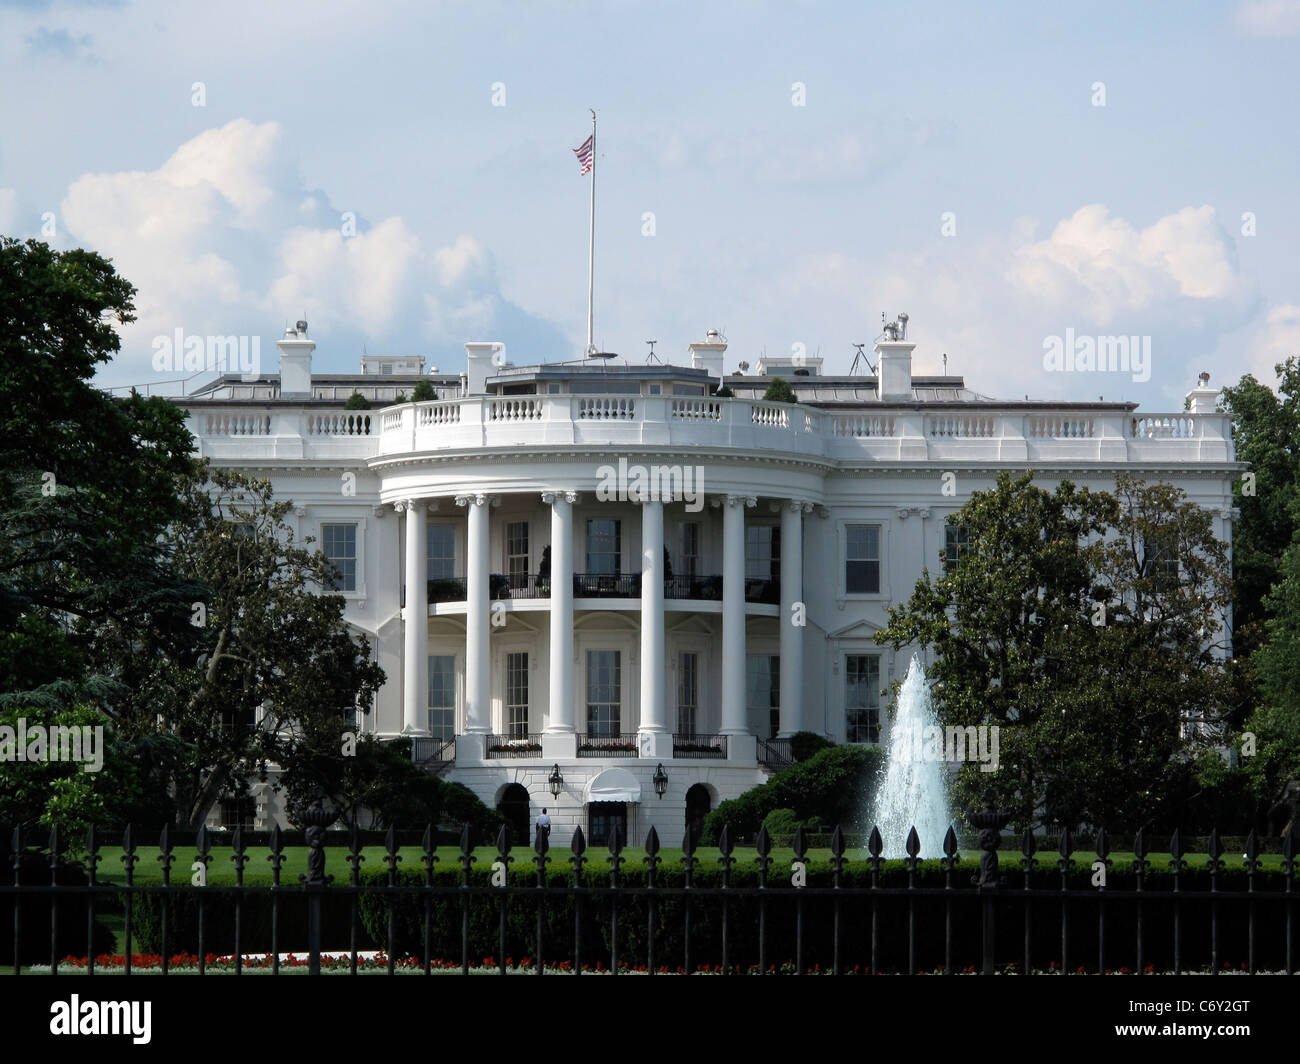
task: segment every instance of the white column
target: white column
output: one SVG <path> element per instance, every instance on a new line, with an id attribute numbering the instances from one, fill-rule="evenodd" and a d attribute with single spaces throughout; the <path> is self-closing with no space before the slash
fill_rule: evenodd
<path id="1" fill-rule="evenodd" d="M 466 732 L 485 733 L 491 731 L 489 638 L 490 634 L 489 599 L 489 495 L 458 496 L 456 503 L 467 507 L 467 552 L 466 681 Z"/>
<path id="2" fill-rule="evenodd" d="M 780 534 L 780 718 L 779 737 L 788 737 L 804 729 L 803 701 L 804 697 L 803 662 L 804 636 L 802 519 L 804 513 L 811 510 L 811 505 L 792 500 L 782 503 Z M 795 604 L 799 604 L 799 616 L 795 615 Z"/>
<path id="3" fill-rule="evenodd" d="M 641 627 L 640 660 L 640 714 L 639 731 L 643 733 L 664 733 L 668 732 L 665 696 L 665 674 L 667 666 L 665 659 L 664 521 L 663 502 L 655 500 L 642 502 Z"/>
<path id="4" fill-rule="evenodd" d="M 408 500 L 395 506 L 406 514 L 406 568 L 403 677 L 403 733 L 428 734 L 428 625 L 426 512 L 424 501 Z"/>
<path id="5" fill-rule="evenodd" d="M 577 493 L 569 492 L 543 493 L 542 500 L 551 506 L 550 575 L 550 634 L 549 717 L 547 733 L 575 733 L 573 673 L 574 622 L 573 601 L 573 505 L 577 500 Z"/>
<path id="6" fill-rule="evenodd" d="M 745 547 L 744 509 L 756 505 L 756 498 L 728 494 L 723 510 L 723 570 L 722 733 L 739 735 L 747 733 L 746 720 Z"/>

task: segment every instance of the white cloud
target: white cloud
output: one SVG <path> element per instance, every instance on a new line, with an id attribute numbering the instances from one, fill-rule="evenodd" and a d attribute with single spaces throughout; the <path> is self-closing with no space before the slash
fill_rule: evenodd
<path id="1" fill-rule="evenodd" d="M 430 340 L 463 343 L 467 326 L 488 328 L 502 307 L 489 252 L 471 235 L 460 235 L 447 247 L 429 246 L 399 215 L 368 225 L 357 218 L 354 235 L 343 236 L 341 213 L 331 208 L 327 194 L 303 186 L 279 125 L 239 119 L 187 140 L 157 170 L 86 174 L 71 184 L 62 205 L 62 221 L 73 239 L 114 259 L 118 271 L 136 285 L 138 322 L 124 330 L 123 354 L 111 372 L 114 380 L 147 380 L 151 338 L 183 327 L 185 332 L 277 336 L 280 324 L 305 314 L 318 334 L 345 349 L 363 344 L 400 344 L 408 350 L 426 348 Z M 7 200 L 0 194 L 0 222 Z"/>
<path id="2" fill-rule="evenodd" d="M 1236 294 L 1241 284 L 1229 239 L 1217 223 L 1213 207 L 1186 207 L 1141 231 L 1124 219 L 1111 217 L 1105 205 L 1095 204 L 1080 208 L 1073 216 L 1058 223 L 1048 240 L 1027 242 L 1017 250 L 1009 271 L 1009 279 L 1026 293 L 1045 303 L 1089 313 L 1104 325 L 1120 314 L 1144 309 L 1178 297 L 1200 300 L 1225 299 Z"/>
<path id="3" fill-rule="evenodd" d="M 1259 382 L 1275 388 L 1277 381 L 1274 367 L 1292 356 L 1300 357 L 1300 304 L 1283 304 L 1270 308 L 1262 323 L 1247 335 L 1244 353 L 1246 364 L 1239 369 L 1241 373 L 1252 373 Z M 1232 381 L 1223 383 L 1235 383 L 1235 376 Z"/>
<path id="4" fill-rule="evenodd" d="M 1240 30 L 1249 36 L 1262 37 L 1283 37 L 1300 33 L 1300 0 L 1244 0 L 1237 5 L 1236 22 Z"/>

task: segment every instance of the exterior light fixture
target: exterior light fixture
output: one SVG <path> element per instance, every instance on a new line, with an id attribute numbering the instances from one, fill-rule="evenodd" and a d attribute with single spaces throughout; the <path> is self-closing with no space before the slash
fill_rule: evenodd
<path id="1" fill-rule="evenodd" d="M 652 780 L 655 791 L 658 797 L 662 799 L 666 791 L 668 783 L 668 778 L 661 762 L 657 767 Z"/>
<path id="2" fill-rule="evenodd" d="M 563 788 L 564 781 L 559 769 L 558 763 L 556 763 L 548 779 L 549 786 L 553 797 L 558 798 Z"/>

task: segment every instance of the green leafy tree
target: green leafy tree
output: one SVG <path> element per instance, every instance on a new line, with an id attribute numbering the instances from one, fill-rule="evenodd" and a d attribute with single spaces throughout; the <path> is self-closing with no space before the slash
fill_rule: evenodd
<path id="1" fill-rule="evenodd" d="M 1220 404 L 1231 416 L 1236 459 L 1250 464 L 1249 477 L 1240 477 L 1233 483 L 1234 503 L 1241 512 L 1234 528 L 1233 559 L 1237 598 L 1234 620 L 1234 645 L 1238 657 L 1248 657 L 1261 642 L 1266 614 L 1265 598 L 1278 580 L 1280 559 L 1300 527 L 1297 504 L 1300 500 L 1300 361 L 1294 355 L 1274 368 L 1277 378 L 1275 390 L 1246 374 L 1237 385 L 1223 389 Z"/>
<path id="2" fill-rule="evenodd" d="M 798 401 L 793 389 L 787 380 L 781 377 L 775 377 L 769 384 L 763 396 L 764 401 L 788 403 L 797 403 Z"/>
<path id="3" fill-rule="evenodd" d="M 436 400 L 440 397 L 430 381 L 426 378 L 422 378 L 417 383 L 408 401 L 414 402 L 431 401 Z"/>
<path id="4" fill-rule="evenodd" d="M 344 409 L 351 411 L 366 410 L 370 409 L 371 405 L 368 399 L 356 390 L 345 400 Z"/>
<path id="5" fill-rule="evenodd" d="M 1262 700 L 1245 727 L 1254 736 L 1255 753 L 1243 760 L 1255 782 L 1256 795 L 1266 804 L 1264 810 L 1272 824 L 1295 822 L 1298 784 L 1300 780 L 1300 538 L 1285 549 L 1280 562 L 1279 582 L 1265 598 L 1265 605 L 1272 614 L 1265 623 L 1265 640 L 1255 653 L 1256 675 Z"/>
<path id="6" fill-rule="evenodd" d="M 343 618 L 344 597 L 324 592 L 338 574 L 322 553 L 297 545 L 285 517 L 292 503 L 273 500 L 270 484 L 233 471 L 203 469 L 184 494 L 182 517 L 170 528 L 165 546 L 178 569 L 203 590 L 194 607 L 196 642 L 191 654 L 182 658 L 156 657 L 136 688 L 130 729 L 135 737 L 167 735 L 183 743 L 184 758 L 170 770 L 180 824 L 196 830 L 217 800 L 270 763 L 291 764 L 300 749 L 341 748 L 354 711 L 368 712 L 385 674 L 370 658 L 368 642 L 351 632 Z"/>
<path id="7" fill-rule="evenodd" d="M 145 640 L 174 645 L 184 642 L 183 624 L 192 595 L 153 546 L 180 510 L 175 484 L 193 473 L 192 442 L 181 411 L 162 398 L 111 397 L 90 383 L 98 366 L 108 362 L 121 345 L 114 326 L 132 321 L 134 289 L 100 255 L 80 250 L 58 252 L 39 242 L 0 238 L 0 521 L 5 529 L 0 545 L 0 705 L 65 707 L 84 702 L 111 713 L 113 698 L 123 692 L 122 654 Z M 114 642 L 102 638 L 110 625 L 122 637 Z"/>
<path id="8" fill-rule="evenodd" d="M 890 610 L 890 623 L 875 638 L 896 648 L 915 643 L 938 651 L 931 677 L 944 724 L 1000 727 L 1000 771 L 985 774 L 975 763 L 961 766 L 953 801 L 960 808 L 974 808 L 983 789 L 990 787 L 1021 828 L 1044 822 L 1067 826 L 1141 824 L 1160 801 L 1160 781 L 1179 749 L 1180 719 L 1191 717 L 1207 726 L 1207 741 L 1222 716 L 1225 677 L 1210 648 L 1221 639 L 1228 583 L 1223 545 L 1213 538 L 1210 518 L 1167 485 L 1148 486 L 1121 476 L 1116 495 L 1090 492 L 1063 481 L 1051 492 L 1033 486 L 1030 476 L 1001 475 L 994 490 L 975 493 L 952 521 L 965 529 L 968 547 L 936 580 L 924 572 L 908 603 Z"/>

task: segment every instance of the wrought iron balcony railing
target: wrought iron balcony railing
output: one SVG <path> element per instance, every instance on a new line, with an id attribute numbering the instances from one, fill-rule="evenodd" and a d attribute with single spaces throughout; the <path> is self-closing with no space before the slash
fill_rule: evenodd
<path id="1" fill-rule="evenodd" d="M 675 733 L 673 737 L 673 758 L 678 759 L 726 759 L 728 746 L 727 742 L 728 736 L 724 734 L 689 734 Z"/>
<path id="2" fill-rule="evenodd" d="M 573 577 L 573 593 L 575 597 L 586 598 L 639 598 L 641 591 L 641 574 L 609 574 L 575 573 Z"/>
<path id="3" fill-rule="evenodd" d="M 592 733 L 578 734 L 577 757 L 638 757 L 637 733 Z"/>
<path id="4" fill-rule="evenodd" d="M 665 596 L 670 599 L 721 600 L 723 596 L 723 577 L 719 575 L 707 575 L 703 576 L 688 576 L 668 578 L 665 582 Z"/>
<path id="5" fill-rule="evenodd" d="M 490 734 L 486 736 L 486 757 L 490 759 L 519 759 L 540 757 L 542 752 L 541 733 L 510 733 L 508 734 Z"/>

